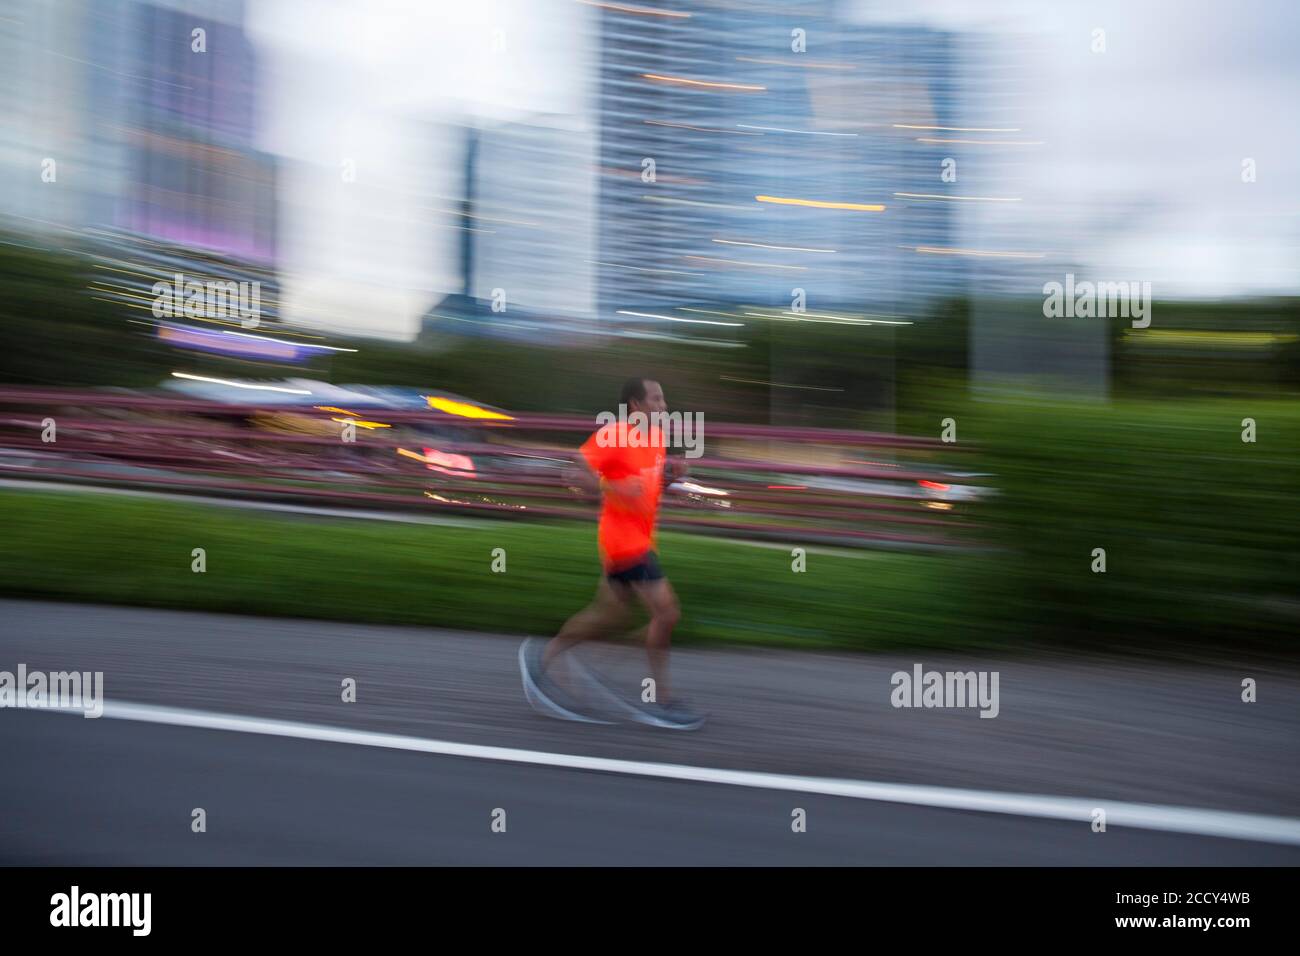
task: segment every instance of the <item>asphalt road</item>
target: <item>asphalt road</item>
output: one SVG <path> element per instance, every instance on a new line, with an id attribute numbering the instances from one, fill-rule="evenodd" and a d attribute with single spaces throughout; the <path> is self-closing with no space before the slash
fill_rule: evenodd
<path id="1" fill-rule="evenodd" d="M 679 685 L 712 719 L 698 734 L 560 723 L 533 715 L 519 692 L 515 637 L 0 600 L 0 670 L 102 670 L 108 699 L 546 754 L 573 754 L 691 767 L 1084 798 L 1091 802 L 1125 801 L 1299 817 L 1300 672 L 1247 662 L 1179 666 L 1067 657 L 1028 661 L 921 657 L 925 669 L 998 670 L 1001 701 L 997 719 L 980 719 L 976 710 L 894 709 L 889 676 L 919 661 L 904 657 L 686 650 L 675 656 Z M 0 862 L 11 864 L 943 864 L 1224 865 L 1300 863 L 1300 845 L 1114 826 L 1095 834 L 1086 822 L 964 810 L 539 764 L 222 730 L 0 709 L 0 746 L 7 778 L 0 790 Z M 640 665 L 623 652 L 603 665 L 635 687 Z M 1242 677 L 1258 681 L 1258 703 L 1240 701 Z M 357 702 L 341 702 L 340 682 L 357 680 Z M 206 811 L 207 831 L 190 831 L 194 808 Z M 806 832 L 791 831 L 793 809 L 806 811 Z M 493 832 L 493 810 L 504 810 L 505 832 Z"/>

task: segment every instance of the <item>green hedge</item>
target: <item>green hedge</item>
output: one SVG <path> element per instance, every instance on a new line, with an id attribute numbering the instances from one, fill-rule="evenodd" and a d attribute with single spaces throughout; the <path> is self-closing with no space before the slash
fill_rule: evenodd
<path id="1" fill-rule="evenodd" d="M 1300 629 L 1300 499 L 1300 405 L 1276 401 L 1193 401 L 1176 405 L 1124 402 L 1096 405 L 1007 405 L 976 408 L 964 434 L 976 442 L 1001 494 L 987 511 L 989 533 L 1007 552 L 986 567 L 987 594 L 996 594 L 1026 630 L 1078 642 L 1123 640 L 1149 646 L 1207 639 L 1287 645 Z M 1256 420 L 1256 442 L 1242 442 L 1244 418 Z M 1092 572 L 1095 548 L 1105 549 L 1106 573 Z"/>
<path id="2" fill-rule="evenodd" d="M 196 610 L 542 634 L 551 633 L 592 598 L 598 578 L 595 520 L 585 524 L 493 521 L 461 526 L 308 518 L 218 506 L 75 492 L 0 491 L 0 594 Z M 682 603 L 683 615 L 676 641 L 866 650 L 920 646 L 968 648 L 983 641 L 1001 642 L 1005 634 L 981 632 L 960 589 L 964 565 L 956 556 L 809 553 L 805 573 L 793 572 L 790 547 L 758 547 L 670 532 L 660 537 L 660 555 Z M 491 572 L 494 548 L 506 549 L 506 573 Z M 194 548 L 205 550 L 205 573 L 191 570 Z"/>

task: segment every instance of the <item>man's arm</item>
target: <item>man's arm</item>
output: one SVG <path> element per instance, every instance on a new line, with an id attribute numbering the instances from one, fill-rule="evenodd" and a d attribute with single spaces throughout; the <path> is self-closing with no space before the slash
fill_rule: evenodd
<path id="1" fill-rule="evenodd" d="M 591 495 L 608 493 L 629 503 L 639 502 L 643 488 L 641 476 L 633 475 L 620 479 L 606 479 L 601 477 L 584 457 L 580 456 L 565 470 L 565 480 L 568 485 L 579 488 Z"/>
<path id="2" fill-rule="evenodd" d="M 583 456 L 578 455 L 564 471 L 564 480 L 568 486 L 580 488 L 588 494 L 595 495 L 600 492 L 600 477 L 593 470 Z"/>

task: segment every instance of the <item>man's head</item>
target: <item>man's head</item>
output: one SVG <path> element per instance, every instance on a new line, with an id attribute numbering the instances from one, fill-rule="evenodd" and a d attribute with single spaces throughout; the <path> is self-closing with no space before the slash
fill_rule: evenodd
<path id="1" fill-rule="evenodd" d="M 634 378 L 626 381 L 622 388 L 620 403 L 626 405 L 629 412 L 640 411 L 649 414 L 666 411 L 667 406 L 662 387 L 657 381 L 645 378 Z"/>

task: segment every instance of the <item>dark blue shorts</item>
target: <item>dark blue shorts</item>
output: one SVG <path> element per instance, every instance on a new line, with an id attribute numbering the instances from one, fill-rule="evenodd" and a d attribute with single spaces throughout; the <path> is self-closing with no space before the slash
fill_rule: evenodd
<path id="1" fill-rule="evenodd" d="M 664 575 L 654 551 L 648 551 L 633 563 L 622 567 L 616 571 L 609 571 L 606 576 L 612 583 L 626 587 L 632 584 L 663 579 Z"/>

